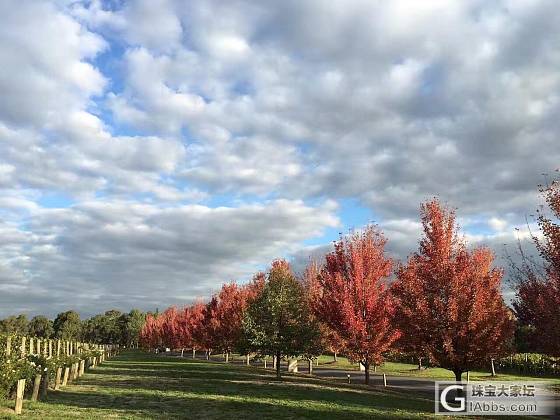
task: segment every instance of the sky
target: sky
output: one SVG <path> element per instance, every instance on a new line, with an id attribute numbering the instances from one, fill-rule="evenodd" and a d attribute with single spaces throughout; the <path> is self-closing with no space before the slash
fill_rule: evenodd
<path id="1" fill-rule="evenodd" d="M 503 247 L 528 238 L 527 225 L 539 203 L 537 185 L 547 181 L 560 165 L 560 16 L 557 1 L 464 1 L 286 0 L 282 1 L 146 0 L 125 1 L 1 0 L 0 11 L 0 316 L 19 313 L 52 315 L 73 308 L 85 316 L 114 308 L 155 310 L 209 296 L 224 282 L 245 281 L 278 257 L 288 258 L 298 267 L 325 251 L 341 232 L 375 222 L 386 232 L 389 255 L 403 259 L 417 248 L 420 232 L 419 203 L 434 196 L 456 209 L 461 227 L 471 245 L 488 245 L 496 251 L 498 264 L 503 264 Z"/>

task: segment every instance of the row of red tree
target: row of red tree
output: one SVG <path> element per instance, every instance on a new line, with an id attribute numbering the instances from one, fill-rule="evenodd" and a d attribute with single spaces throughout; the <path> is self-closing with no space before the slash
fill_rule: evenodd
<path id="1" fill-rule="evenodd" d="M 378 226 L 370 226 L 361 231 L 342 237 L 323 261 L 310 263 L 300 280 L 306 298 L 297 300 L 298 305 L 306 305 L 311 315 L 309 320 L 318 330 L 321 343 L 300 351 L 309 358 L 309 348 L 317 352 L 326 347 L 335 352 L 339 351 L 365 367 L 366 384 L 369 380 L 369 368 L 382 363 L 384 355 L 391 349 L 406 352 L 451 370 L 459 381 L 462 373 L 507 353 L 510 348 L 515 325 L 515 313 L 505 305 L 501 292 L 503 270 L 494 266 L 494 256 L 490 249 L 482 247 L 469 248 L 458 231 L 454 211 L 433 200 L 420 206 L 423 234 L 418 251 L 410 256 L 405 263 L 395 263 L 384 250 L 387 241 Z M 233 283 L 227 284 L 206 304 L 200 302 L 180 310 L 172 307 L 158 316 L 149 316 L 142 332 L 142 342 L 151 348 L 162 345 L 179 349 L 189 348 L 228 353 L 235 350 L 247 350 L 244 323 L 249 307 L 267 286 L 270 273 L 258 273 L 249 284 L 242 286 Z M 558 306 L 551 310 L 545 301 L 552 280 L 558 298 L 558 254 L 558 227 L 545 223 L 547 241 L 538 248 L 550 258 L 547 280 L 533 280 L 521 284 L 516 305 L 517 312 L 523 316 L 523 322 L 534 323 L 544 319 L 550 323 L 558 320 Z M 547 350 L 558 353 L 557 338 L 547 335 Z M 528 312 L 538 307 L 539 316 Z"/>

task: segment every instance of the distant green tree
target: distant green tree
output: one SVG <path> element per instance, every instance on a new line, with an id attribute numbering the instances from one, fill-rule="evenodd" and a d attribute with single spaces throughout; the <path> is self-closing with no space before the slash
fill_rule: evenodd
<path id="1" fill-rule="evenodd" d="M 75 311 L 72 310 L 64 312 L 58 314 L 54 322 L 53 326 L 56 338 L 67 340 L 77 340 L 81 338 L 82 328 L 82 323 L 80 319 L 80 315 Z"/>
<path id="2" fill-rule="evenodd" d="M 103 325 L 105 321 L 103 314 L 98 314 L 82 322 L 82 337 L 83 341 L 102 344 L 104 342 L 103 329 L 104 331 Z"/>
<path id="3" fill-rule="evenodd" d="M 29 331 L 28 329 L 29 323 L 26 314 L 21 314 L 17 316 L 11 316 L 7 318 L 0 321 L 0 332 L 4 333 L 15 334 L 27 335 Z"/>
<path id="4" fill-rule="evenodd" d="M 84 321 L 83 324 L 82 336 L 84 341 L 107 344 L 121 344 L 123 337 L 123 331 L 121 319 L 123 314 L 117 310 L 111 310 L 104 313 L 96 315 Z"/>
<path id="5" fill-rule="evenodd" d="M 123 339 L 123 335 L 124 331 L 121 319 L 123 313 L 117 310 L 110 310 L 105 312 L 103 319 L 102 330 L 103 342 L 107 344 L 121 344 Z"/>
<path id="6" fill-rule="evenodd" d="M 132 345 L 138 343 L 140 332 L 145 322 L 146 318 L 146 314 L 137 309 L 133 309 L 127 314 L 121 315 L 119 322 L 121 326 L 122 336 L 120 344 L 130 347 Z"/>
<path id="7" fill-rule="evenodd" d="M 54 335 L 53 321 L 41 315 L 33 317 L 29 324 L 29 335 L 42 338 L 50 338 Z"/>
<path id="8" fill-rule="evenodd" d="M 274 261 L 267 276 L 267 280 L 262 292 L 249 306 L 243 320 L 244 346 L 261 356 L 268 355 L 274 355 L 277 361 L 276 368 L 277 377 L 280 378 L 280 359 L 285 356 L 293 357 L 303 355 L 310 357 L 311 353 L 317 354 L 321 351 L 320 346 L 321 339 L 319 325 L 313 320 L 307 301 L 304 286 L 295 278 L 286 260 Z"/>

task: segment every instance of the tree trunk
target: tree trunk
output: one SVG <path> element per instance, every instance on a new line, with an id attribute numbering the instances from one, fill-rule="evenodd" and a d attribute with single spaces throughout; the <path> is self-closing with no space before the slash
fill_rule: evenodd
<path id="1" fill-rule="evenodd" d="M 422 368 L 422 357 L 418 357 L 418 370 L 421 370 Z"/>
<path id="2" fill-rule="evenodd" d="M 206 360 L 208 361 L 210 358 L 210 352 L 208 349 L 206 352 Z"/>
<path id="3" fill-rule="evenodd" d="M 280 352 L 278 351 L 275 356 L 276 362 L 276 375 L 277 379 L 279 379 L 281 378 L 280 363 Z"/>
<path id="4" fill-rule="evenodd" d="M 310 374 L 314 373 L 313 372 L 313 361 L 310 357 L 308 360 L 309 375 Z"/>
<path id="5" fill-rule="evenodd" d="M 249 366 L 250 364 L 250 356 L 248 353 L 246 356 L 246 365 Z"/>
<path id="6" fill-rule="evenodd" d="M 491 359 L 491 366 L 492 376 L 496 376 L 495 366 L 494 361 L 494 359 Z"/>
<path id="7" fill-rule="evenodd" d="M 456 382 L 461 382 L 462 374 L 463 373 L 462 370 L 454 369 L 453 372 L 454 373 Z"/>
<path id="8" fill-rule="evenodd" d="M 455 376 L 455 381 L 459 383 L 462 379 L 462 375 L 463 371 L 459 369 L 454 369 L 453 372 Z M 461 389 L 457 389 L 456 395 L 457 397 L 461 397 L 463 396 L 463 392 Z"/>
<path id="9" fill-rule="evenodd" d="M 226 352 L 225 355 L 225 363 L 229 363 L 229 352 Z"/>
<path id="10" fill-rule="evenodd" d="M 186 349 L 182 348 L 181 351 L 181 356 L 183 359 L 184 355 L 184 350 Z"/>
<path id="11" fill-rule="evenodd" d="M 370 366 L 369 362 L 363 362 L 362 364 L 364 365 L 365 383 L 367 385 L 369 385 L 370 381 Z"/>
<path id="12" fill-rule="evenodd" d="M 334 352 L 334 362 L 337 362 L 338 360 L 337 352 Z"/>
<path id="13" fill-rule="evenodd" d="M 194 347 L 192 350 L 192 358 L 195 359 L 196 357 L 196 350 Z"/>

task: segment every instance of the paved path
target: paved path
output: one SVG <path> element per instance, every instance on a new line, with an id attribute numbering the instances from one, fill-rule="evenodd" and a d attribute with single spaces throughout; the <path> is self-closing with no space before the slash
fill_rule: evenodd
<path id="1" fill-rule="evenodd" d="M 396 389 L 409 390 L 428 394 L 433 396 L 435 379 L 425 378 L 417 378 L 401 376 L 393 376 L 387 375 L 387 382 L 388 386 Z M 337 369 L 322 365 L 318 366 L 314 364 L 313 369 L 313 375 L 324 378 L 331 378 L 346 381 L 349 374 L 352 383 L 364 383 L 364 373 L 356 370 Z M 382 386 L 383 382 L 383 378 L 381 374 L 371 372 L 370 377 L 370 386 Z M 298 364 L 298 373 L 303 374 L 308 374 L 308 363 L 301 360 Z M 222 355 L 212 355 L 210 360 L 214 362 L 224 362 Z M 265 362 L 259 361 L 251 360 L 251 366 L 263 368 Z M 237 358 L 234 360 L 230 360 L 230 364 L 244 365 L 246 362 Z M 201 352 L 197 352 L 196 358 L 199 360 L 206 360 L 205 354 Z M 282 360 L 282 371 L 287 371 L 287 363 Z M 184 352 L 184 357 L 188 358 L 192 358 L 192 352 Z M 272 364 L 270 360 L 267 364 L 267 368 L 272 370 Z M 177 353 L 170 352 L 165 354 L 172 356 L 178 356 Z"/>

